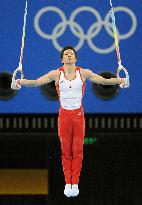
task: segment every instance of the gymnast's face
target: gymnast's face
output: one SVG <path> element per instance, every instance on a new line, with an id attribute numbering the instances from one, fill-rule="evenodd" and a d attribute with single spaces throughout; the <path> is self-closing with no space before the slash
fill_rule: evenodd
<path id="1" fill-rule="evenodd" d="M 65 66 L 65 64 L 70 64 L 68 65 L 72 64 L 75 64 L 76 60 L 77 61 L 74 51 L 72 49 L 69 49 L 65 50 L 63 54 L 62 62 Z"/>

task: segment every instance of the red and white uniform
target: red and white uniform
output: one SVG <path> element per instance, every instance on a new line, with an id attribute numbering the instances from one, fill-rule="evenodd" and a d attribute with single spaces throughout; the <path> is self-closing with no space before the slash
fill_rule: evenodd
<path id="1" fill-rule="evenodd" d="M 62 162 L 65 179 L 66 184 L 77 184 L 79 181 L 80 172 L 82 167 L 83 152 L 83 148 L 85 131 L 85 123 L 84 114 L 82 106 L 82 99 L 84 92 L 85 88 L 85 84 L 83 82 L 81 78 L 80 71 L 80 67 L 76 67 L 76 75 L 74 79 L 72 80 L 68 80 L 65 76 L 64 70 L 62 66 L 59 70 L 60 72 L 60 77 L 56 87 L 58 94 L 60 102 L 60 107 L 58 121 L 58 133 L 61 144 L 62 156 Z"/>

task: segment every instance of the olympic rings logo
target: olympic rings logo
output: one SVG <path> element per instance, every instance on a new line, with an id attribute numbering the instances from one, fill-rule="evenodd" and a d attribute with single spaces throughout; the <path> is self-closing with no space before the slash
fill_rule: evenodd
<path id="1" fill-rule="evenodd" d="M 34 22 L 34 26 L 36 31 L 41 37 L 45 39 L 52 40 L 54 46 L 57 50 L 61 51 L 62 49 L 58 42 L 58 38 L 62 36 L 66 30 L 67 26 L 69 26 L 71 31 L 73 35 L 79 39 L 79 41 L 75 48 L 78 51 L 83 45 L 85 40 L 86 41 L 87 41 L 90 48 L 95 52 L 102 54 L 107 54 L 111 52 L 115 49 L 115 45 L 113 42 L 113 45 L 107 48 L 102 49 L 102 48 L 97 47 L 93 41 L 94 38 L 98 35 L 102 28 L 104 26 L 107 32 L 110 37 L 113 37 L 112 25 L 110 22 L 110 12 L 108 12 L 104 20 L 103 20 L 98 11 L 94 8 L 86 6 L 81 6 L 74 10 L 70 16 L 69 21 L 66 17 L 63 11 L 57 7 L 49 6 L 50 7 L 45 7 L 38 11 L 39 12 L 35 15 Z M 61 17 L 61 22 L 60 22 L 54 27 L 52 32 L 51 34 L 45 33 L 45 32 L 41 30 L 40 23 L 39 23 L 42 16 L 43 15 L 48 12 L 54 12 L 59 15 L 60 19 Z M 124 12 L 131 18 L 132 24 L 132 25 L 128 32 L 124 34 L 119 34 L 121 33 L 117 30 L 118 37 L 118 41 L 126 39 L 133 35 L 137 27 L 137 20 L 135 15 L 129 8 L 120 6 L 122 7 L 115 7 L 114 9 L 115 13 L 118 12 Z M 78 15 L 83 12 L 87 12 L 92 14 L 95 16 L 96 20 L 88 29 L 86 33 L 83 29 L 80 24 L 75 21 Z"/>

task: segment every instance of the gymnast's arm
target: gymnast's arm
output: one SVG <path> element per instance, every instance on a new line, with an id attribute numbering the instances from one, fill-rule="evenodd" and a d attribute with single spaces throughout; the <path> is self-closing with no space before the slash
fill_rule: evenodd
<path id="1" fill-rule="evenodd" d="M 59 75 L 59 71 L 58 69 L 56 70 L 52 70 L 50 71 L 46 74 L 39 78 L 35 80 L 32 80 L 22 79 L 18 82 L 16 83 L 18 84 L 29 87 L 34 87 L 43 85 L 51 82 L 55 80 Z"/>
<path id="2" fill-rule="evenodd" d="M 123 79 L 124 78 L 113 78 L 107 79 L 99 75 L 92 72 L 92 71 L 88 69 L 84 69 L 83 68 L 82 73 L 86 80 L 89 80 L 94 83 L 105 85 L 113 85 L 120 84 L 124 82 Z"/>

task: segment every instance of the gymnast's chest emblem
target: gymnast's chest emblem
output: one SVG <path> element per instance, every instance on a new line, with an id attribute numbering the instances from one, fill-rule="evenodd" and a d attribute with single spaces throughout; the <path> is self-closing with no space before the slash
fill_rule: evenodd
<path id="1" fill-rule="evenodd" d="M 63 83 L 65 81 L 61 80 L 60 83 Z"/>

